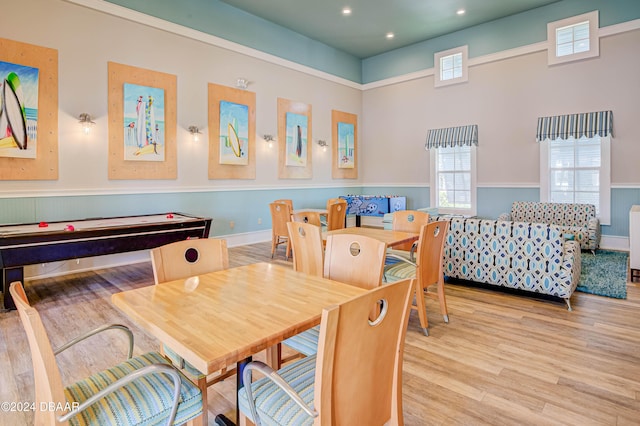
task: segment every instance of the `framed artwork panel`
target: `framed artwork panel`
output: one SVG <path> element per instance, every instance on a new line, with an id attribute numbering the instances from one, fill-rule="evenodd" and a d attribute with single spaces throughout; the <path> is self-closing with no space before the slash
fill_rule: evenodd
<path id="1" fill-rule="evenodd" d="M 173 75 L 112 62 L 108 62 L 108 96 L 109 142 L 108 179 L 177 179 L 177 145 L 176 140 L 177 118 L 177 77 Z"/>
<path id="2" fill-rule="evenodd" d="M 256 175 L 255 152 L 255 125 L 256 97 L 255 93 L 235 88 L 209 83 L 208 88 L 208 108 L 209 144 L 208 175 L 210 179 L 255 179 Z"/>
<path id="3" fill-rule="evenodd" d="M 358 140 L 357 115 L 336 110 L 332 110 L 332 178 L 337 179 L 356 179 L 358 176 L 357 157 L 358 159 Z"/>
<path id="4" fill-rule="evenodd" d="M 0 38 L 0 180 L 58 180 L 58 51 L 56 50 Z"/>
<path id="5" fill-rule="evenodd" d="M 312 161 L 310 145 L 312 140 L 312 129 L 311 105 L 306 104 L 299 102 L 278 98 L 278 139 L 279 161 L 279 178 L 284 179 L 310 179 L 312 176 Z"/>

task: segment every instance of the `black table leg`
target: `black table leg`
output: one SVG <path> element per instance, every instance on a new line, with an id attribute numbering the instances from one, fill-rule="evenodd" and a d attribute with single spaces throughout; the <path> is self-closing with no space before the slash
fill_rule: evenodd
<path id="1" fill-rule="evenodd" d="M 12 268 L 3 268 L 1 276 L 0 275 L 1 284 L 0 288 L 2 289 L 3 295 L 3 304 L 0 308 L 0 311 L 5 310 L 15 310 L 16 308 L 14 301 L 9 292 L 9 287 L 12 282 L 16 281 L 20 281 L 24 285 L 24 267 L 14 267 Z"/>
<path id="2" fill-rule="evenodd" d="M 235 423 L 223 414 L 218 414 L 215 419 L 215 424 L 221 426 L 234 426 L 240 424 L 240 413 L 237 392 L 244 386 L 243 379 L 243 374 L 245 367 L 253 358 L 249 357 L 237 362 L 236 373 L 236 381 L 237 385 L 236 394 L 236 421 Z"/>

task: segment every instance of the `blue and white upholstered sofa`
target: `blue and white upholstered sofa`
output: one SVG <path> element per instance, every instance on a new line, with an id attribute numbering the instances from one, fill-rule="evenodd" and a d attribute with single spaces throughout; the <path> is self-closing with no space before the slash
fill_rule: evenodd
<path id="1" fill-rule="evenodd" d="M 569 203 L 559 203 L 520 201 L 517 201 L 512 204 L 511 212 L 501 214 L 498 219 L 505 220 L 542 223 L 558 225 L 565 234 L 572 234 L 575 240 L 579 242 L 581 249 L 595 251 L 599 246 L 601 235 L 600 224 L 599 220 L 596 216 L 596 209 L 593 204 Z"/>
<path id="2" fill-rule="evenodd" d="M 445 216 L 434 216 L 430 220 L 450 220 L 450 227 L 445 240 L 443 266 L 445 277 L 493 285 L 558 297 L 563 299 L 571 311 L 570 298 L 577 286 L 581 270 L 581 251 L 577 241 L 564 239 L 560 226 L 540 223 L 519 222 Z"/>

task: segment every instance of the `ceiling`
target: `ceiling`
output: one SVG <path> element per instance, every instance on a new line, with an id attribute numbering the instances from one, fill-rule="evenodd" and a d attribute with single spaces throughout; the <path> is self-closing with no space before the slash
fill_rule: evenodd
<path id="1" fill-rule="evenodd" d="M 493 20 L 559 1 L 560 0 L 221 0 L 232 6 L 360 58 L 365 58 Z M 351 16 L 343 16 L 342 9 L 347 6 L 352 10 Z M 395 38 L 387 39 L 385 35 L 391 31 Z M 460 9 L 464 9 L 465 13 L 459 16 L 456 12 Z"/>

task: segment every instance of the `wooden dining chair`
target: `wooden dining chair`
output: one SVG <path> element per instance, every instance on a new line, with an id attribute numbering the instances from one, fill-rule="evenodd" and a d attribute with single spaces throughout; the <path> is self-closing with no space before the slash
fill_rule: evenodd
<path id="1" fill-rule="evenodd" d="M 34 425 L 62 425 L 75 424 L 88 425 L 175 424 L 191 423 L 203 413 L 202 394 L 197 387 L 156 351 L 133 357 L 133 335 L 127 327 L 115 324 L 101 327 L 83 335 L 54 350 L 38 312 L 29 303 L 21 282 L 12 282 L 9 289 L 17 308 L 19 316 L 26 332 L 30 348 L 35 385 L 34 416 Z M 56 356 L 76 344 L 101 332 L 112 329 L 124 330 L 129 338 L 129 353 L 126 361 L 63 388 Z M 99 348 L 89 348 L 97 352 Z"/>
<path id="2" fill-rule="evenodd" d="M 288 259 L 290 254 L 290 241 L 287 228 L 287 224 L 291 219 L 292 211 L 289 205 L 285 203 L 279 203 L 275 202 L 269 204 L 272 223 L 272 238 L 271 257 L 273 258 L 279 244 L 286 244 L 286 249 L 285 251 L 286 259 Z"/>
<path id="3" fill-rule="evenodd" d="M 163 246 L 150 250 L 153 271 L 155 284 L 161 284 L 165 282 L 193 277 L 212 272 L 228 269 L 229 263 L 228 250 L 226 240 L 222 239 L 207 238 L 203 239 L 190 239 L 167 244 Z M 224 368 L 219 372 L 209 377 L 185 360 L 170 347 L 163 344 L 161 352 L 177 367 L 193 377 L 204 397 L 203 402 L 204 409 L 207 410 L 207 387 L 219 382 L 235 374 L 235 368 Z"/>
<path id="4" fill-rule="evenodd" d="M 383 275 L 386 251 L 386 244 L 374 238 L 353 234 L 328 235 L 326 246 L 323 272 L 320 276 L 366 289 L 371 289 L 381 285 Z M 318 347 L 319 327 L 313 327 L 281 342 L 301 354 L 307 356 L 315 354 Z M 315 265 L 313 267 L 307 266 L 301 266 L 304 270 L 313 271 L 317 274 L 317 269 Z M 307 250 L 317 250 L 317 246 L 320 242 L 314 242 L 315 248 Z M 280 359 L 277 360 L 276 366 L 281 366 Z M 318 259 L 316 255 L 313 261 L 317 263 Z"/>
<path id="5" fill-rule="evenodd" d="M 348 205 L 346 200 L 342 199 L 335 199 L 335 201 L 330 204 L 327 204 L 327 215 L 326 230 L 329 231 L 337 229 L 341 229 L 345 228 L 346 214 Z"/>
<path id="6" fill-rule="evenodd" d="M 254 424 L 375 425 L 403 425 L 402 388 L 402 370 L 404 346 L 412 289 L 410 280 L 405 280 L 377 288 L 342 304 L 323 309 L 321 322 L 318 353 L 287 365 L 276 372 L 260 361 L 249 362 L 243 373 L 245 386 L 238 391 L 238 410 Z M 252 383 L 252 374 L 255 370 L 265 376 Z M 370 313 L 375 306 L 378 316 L 372 319 Z"/>
<path id="7" fill-rule="evenodd" d="M 386 268 L 384 273 L 387 283 L 410 278 L 414 281 L 416 305 L 412 307 L 418 310 L 420 322 L 424 334 L 428 336 L 428 322 L 426 310 L 425 296 L 438 300 L 445 324 L 449 322 L 444 285 L 443 257 L 445 241 L 449 226 L 449 221 L 437 221 L 422 226 L 419 239 L 415 263 L 401 257 L 396 258 L 401 261 Z M 429 288 L 435 285 L 437 289 L 435 293 Z"/>

